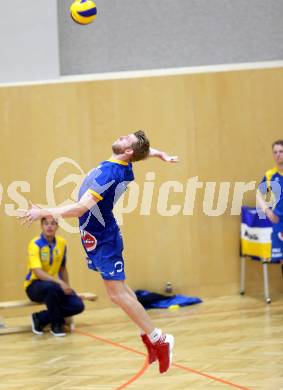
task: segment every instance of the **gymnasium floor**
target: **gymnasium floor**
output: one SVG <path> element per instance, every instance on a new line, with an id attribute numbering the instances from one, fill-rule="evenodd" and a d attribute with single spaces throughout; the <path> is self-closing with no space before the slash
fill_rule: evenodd
<path id="1" fill-rule="evenodd" d="M 204 300 L 202 304 L 184 308 L 174 312 L 163 310 L 151 310 L 150 314 L 158 326 L 175 335 L 176 343 L 173 368 L 166 374 L 160 375 L 156 365 L 148 367 L 143 347 L 136 335 L 137 331 L 122 312 L 116 308 L 100 309 L 96 308 L 96 303 L 88 303 L 88 309 L 76 319 L 76 332 L 64 338 L 55 338 L 48 333 L 43 336 L 37 336 L 27 333 L 0 336 L 0 389 L 27 390 L 118 390 L 122 389 L 139 390 L 224 389 L 247 389 L 278 390 L 283 389 L 283 295 L 273 296 L 272 305 L 266 305 L 262 297 L 232 296 Z M 27 316 L 23 317 L 21 312 L 21 317 L 8 318 L 11 323 L 18 324 L 27 324 Z"/>

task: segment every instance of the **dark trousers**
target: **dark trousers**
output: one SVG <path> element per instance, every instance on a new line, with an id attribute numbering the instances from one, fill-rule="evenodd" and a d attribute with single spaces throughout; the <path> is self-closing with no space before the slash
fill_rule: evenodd
<path id="1" fill-rule="evenodd" d="M 36 280 L 31 283 L 31 285 L 27 288 L 26 292 L 29 298 L 34 302 L 43 303 L 47 306 L 47 310 L 42 311 L 37 313 L 38 318 L 42 326 L 46 326 L 48 324 L 55 325 L 64 325 L 64 317 L 69 317 L 81 313 L 84 309 L 84 305 L 82 301 L 78 296 L 74 294 L 70 295 L 66 295 L 62 289 L 57 283 L 48 281 Z"/>

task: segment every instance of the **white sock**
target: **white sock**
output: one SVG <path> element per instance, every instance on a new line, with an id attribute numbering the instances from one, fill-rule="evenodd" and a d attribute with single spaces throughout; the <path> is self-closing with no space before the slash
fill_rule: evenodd
<path id="1" fill-rule="evenodd" d="M 154 343 L 158 341 L 162 335 L 162 333 L 161 329 L 155 328 L 152 333 L 148 334 L 148 336 L 151 342 Z"/>

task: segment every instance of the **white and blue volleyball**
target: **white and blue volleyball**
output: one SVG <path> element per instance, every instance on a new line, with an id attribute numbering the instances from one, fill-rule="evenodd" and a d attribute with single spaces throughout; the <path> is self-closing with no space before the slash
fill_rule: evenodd
<path id="1" fill-rule="evenodd" d="M 72 18 L 76 23 L 84 25 L 91 23 L 96 17 L 97 15 L 97 8 L 95 3 L 91 0 L 77 0 L 72 3 L 72 4 L 70 8 L 70 13 Z"/>

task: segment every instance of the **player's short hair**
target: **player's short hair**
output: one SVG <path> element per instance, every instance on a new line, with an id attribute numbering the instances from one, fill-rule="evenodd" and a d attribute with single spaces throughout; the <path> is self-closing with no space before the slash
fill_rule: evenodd
<path id="1" fill-rule="evenodd" d="M 279 140 L 278 140 L 272 143 L 272 149 L 273 149 L 275 145 L 279 145 L 283 146 L 283 140 L 281 139 Z"/>
<path id="2" fill-rule="evenodd" d="M 41 225 L 46 221 L 48 217 L 42 217 L 40 220 Z M 58 220 L 55 218 L 53 218 L 57 225 L 58 225 Z"/>
<path id="3" fill-rule="evenodd" d="M 148 157 L 150 149 L 150 142 L 146 135 L 144 131 L 140 130 L 134 132 L 135 137 L 136 135 L 137 141 L 132 144 L 133 154 L 131 160 L 132 161 L 139 161 L 144 159 Z"/>

